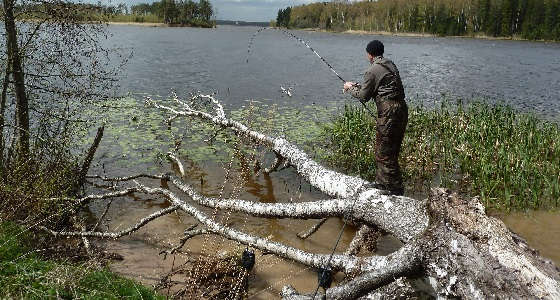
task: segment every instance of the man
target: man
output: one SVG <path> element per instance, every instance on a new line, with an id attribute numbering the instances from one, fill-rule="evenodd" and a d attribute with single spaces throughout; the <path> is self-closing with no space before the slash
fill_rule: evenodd
<path id="1" fill-rule="evenodd" d="M 390 192 L 395 195 L 402 195 L 404 191 L 402 177 L 398 163 L 398 159 L 408 119 L 408 108 L 405 101 L 405 95 L 398 69 L 392 61 L 383 57 L 384 51 L 384 46 L 382 42 L 375 40 L 369 43 L 366 48 L 367 57 L 371 65 L 364 75 L 364 82 L 360 85 L 353 82 L 346 82 L 343 89 L 362 102 L 366 102 L 373 98 L 377 108 L 376 137 L 375 147 L 376 159 L 376 187 Z"/>

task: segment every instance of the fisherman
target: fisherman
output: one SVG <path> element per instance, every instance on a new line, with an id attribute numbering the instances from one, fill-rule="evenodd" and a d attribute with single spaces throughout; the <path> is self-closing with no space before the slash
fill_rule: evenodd
<path id="1" fill-rule="evenodd" d="M 354 97 L 359 99 L 363 103 L 375 98 L 377 111 L 375 151 L 376 155 L 376 188 L 386 190 L 395 195 L 402 195 L 404 191 L 402 176 L 398 162 L 399 155 L 408 119 L 408 109 L 405 99 L 405 94 L 397 66 L 390 60 L 383 57 L 384 51 L 384 44 L 378 40 L 373 40 L 366 46 L 367 58 L 371 65 L 364 75 L 364 81 L 361 85 L 353 82 L 346 82 L 343 89 L 348 92 Z"/>

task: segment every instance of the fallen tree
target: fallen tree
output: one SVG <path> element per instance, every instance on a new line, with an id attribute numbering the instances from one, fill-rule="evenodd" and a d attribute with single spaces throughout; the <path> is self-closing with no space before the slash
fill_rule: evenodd
<path id="1" fill-rule="evenodd" d="M 141 220 L 135 225 L 119 232 L 82 231 L 76 232 L 58 232 L 45 228 L 51 234 L 62 236 L 116 238 L 132 233 L 156 218 L 180 209 L 195 218 L 202 228 L 190 228 L 177 246 L 166 253 L 173 253 L 179 249 L 194 235 L 215 234 L 259 250 L 319 269 L 328 268 L 335 272 L 344 272 L 347 279 L 343 284 L 326 289 L 322 295 L 329 299 L 354 299 L 362 297 L 389 296 L 399 298 L 405 296 L 402 291 L 414 291 L 408 278 L 426 284 L 429 293 L 439 297 L 458 297 L 470 299 L 499 298 L 533 298 L 560 299 L 560 272 L 553 263 L 542 258 L 520 238 L 508 230 L 501 221 L 486 215 L 483 205 L 475 198 L 465 198 L 444 189 L 434 189 L 428 199 L 421 201 L 406 197 L 390 195 L 364 180 L 327 169 L 311 159 L 308 155 L 283 138 L 274 138 L 252 130 L 243 124 L 228 118 L 219 102 L 212 95 L 197 95 L 186 101 L 174 98 L 174 106 L 165 106 L 148 99 L 148 104 L 171 114 L 169 122 L 181 117 L 197 118 L 232 132 L 247 143 L 268 147 L 276 156 L 276 161 L 266 172 L 275 170 L 282 162 L 292 167 L 313 186 L 334 199 L 297 203 L 259 203 L 238 199 L 221 199 L 206 197 L 174 175 L 147 176 L 168 181 L 177 191 L 168 188 L 150 187 L 136 180 L 144 176 L 114 178 L 92 177 L 108 181 L 135 181 L 135 186 L 119 194 L 115 192 L 83 200 L 111 197 L 125 193 L 141 193 L 159 195 L 167 200 L 171 206 L 154 213 Z M 234 211 L 261 218 L 317 219 L 322 221 L 302 237 L 310 235 L 319 228 L 325 218 L 336 217 L 361 226 L 346 253 L 330 255 L 309 252 L 235 229 L 217 222 L 206 214 L 200 207 Z M 357 256 L 360 246 L 367 244 L 368 248 L 375 248 L 376 236 L 387 233 L 393 235 L 404 244 L 400 249 L 386 256 Z M 285 299 L 312 299 L 316 295 L 302 295 L 289 286 L 284 288 L 282 295 Z M 170 153 L 170 158 L 184 171 L 181 161 Z M 197 108 L 201 102 L 206 102 L 212 110 Z"/>

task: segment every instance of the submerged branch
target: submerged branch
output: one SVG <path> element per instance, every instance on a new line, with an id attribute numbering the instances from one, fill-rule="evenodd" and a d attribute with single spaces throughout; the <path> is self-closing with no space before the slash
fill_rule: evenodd
<path id="1" fill-rule="evenodd" d="M 306 239 L 312 235 L 319 230 L 319 229 L 328 219 L 329 218 L 324 218 L 320 220 L 316 223 L 316 224 L 307 230 L 305 231 L 303 231 L 297 234 L 297 237 L 301 239 Z"/>

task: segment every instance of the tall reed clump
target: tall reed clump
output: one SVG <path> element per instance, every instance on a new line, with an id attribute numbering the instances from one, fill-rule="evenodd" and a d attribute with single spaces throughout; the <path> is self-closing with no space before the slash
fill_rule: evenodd
<path id="1" fill-rule="evenodd" d="M 409 110 L 409 121 L 400 159 L 400 163 L 407 182 L 407 189 L 412 193 L 424 191 L 430 186 L 439 185 L 460 190 L 472 196 L 479 196 L 484 204 L 489 208 L 510 210 L 517 209 L 557 207 L 560 196 L 560 128 L 556 123 L 539 119 L 532 114 L 519 113 L 507 105 L 475 101 L 467 105 L 443 101 L 441 105 L 434 109 L 428 109 L 422 106 L 412 106 Z M 359 175 L 373 181 L 375 172 L 375 155 L 374 151 L 375 129 L 375 120 L 363 109 L 345 105 L 344 112 L 324 128 L 328 138 L 326 159 L 336 166 Z"/>

